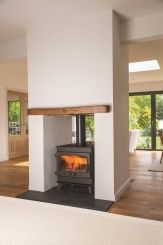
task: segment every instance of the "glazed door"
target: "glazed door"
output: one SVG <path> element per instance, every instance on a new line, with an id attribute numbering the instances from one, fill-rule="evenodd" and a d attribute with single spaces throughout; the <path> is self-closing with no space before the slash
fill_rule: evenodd
<path id="1" fill-rule="evenodd" d="M 157 92 L 152 92 L 136 93 L 130 94 L 129 101 L 129 124 L 130 130 L 135 130 L 139 131 L 139 138 L 138 142 L 137 149 L 146 150 L 161 150 L 162 148 L 159 135 L 157 130 L 163 130 L 163 94 L 162 90 Z"/>
<path id="2" fill-rule="evenodd" d="M 148 94 L 135 94 L 129 97 L 129 129 L 138 131 L 139 135 L 137 147 L 137 149 L 141 149 L 145 150 L 146 149 L 151 150 L 152 148 L 152 128 L 151 103 L 151 96 Z"/>
<path id="3" fill-rule="evenodd" d="M 28 105 L 27 98 L 27 94 L 14 92 L 9 90 L 8 95 L 8 131 L 9 151 L 9 159 L 26 156 L 28 155 L 28 128 L 27 111 Z"/>
<path id="4" fill-rule="evenodd" d="M 154 117 L 155 122 L 156 134 L 155 132 L 156 138 L 156 150 L 161 150 L 162 148 L 160 138 L 158 132 L 158 130 L 163 130 L 163 92 L 159 92 L 161 93 L 156 93 L 155 96 L 155 119 Z"/>

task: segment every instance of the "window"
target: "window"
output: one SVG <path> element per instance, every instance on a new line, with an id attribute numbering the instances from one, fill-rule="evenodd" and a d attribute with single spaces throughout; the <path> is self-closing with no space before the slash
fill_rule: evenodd
<path id="1" fill-rule="evenodd" d="M 94 141 L 95 127 L 94 116 L 86 116 L 85 118 L 86 132 L 86 141 L 90 141 L 90 142 Z"/>
<path id="2" fill-rule="evenodd" d="M 162 148 L 159 135 L 158 130 L 163 130 L 163 91 L 153 91 L 151 92 L 144 92 L 130 94 L 129 101 L 129 129 L 135 131 L 135 130 L 139 132 L 139 136 L 137 149 L 154 150 L 161 150 Z"/>
<path id="3" fill-rule="evenodd" d="M 8 129 L 9 135 L 20 135 L 20 130 L 21 132 L 20 125 L 21 114 L 20 111 L 20 101 L 18 100 L 14 101 L 9 101 L 8 104 Z"/>

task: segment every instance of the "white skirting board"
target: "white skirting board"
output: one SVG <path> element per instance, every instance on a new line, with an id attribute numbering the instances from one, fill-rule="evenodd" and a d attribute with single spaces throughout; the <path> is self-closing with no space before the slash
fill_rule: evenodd
<path id="1" fill-rule="evenodd" d="M 131 183 L 131 179 L 129 177 L 129 179 L 125 181 L 125 182 L 118 190 L 115 194 L 115 202 L 117 202 L 126 190 L 127 190 Z"/>

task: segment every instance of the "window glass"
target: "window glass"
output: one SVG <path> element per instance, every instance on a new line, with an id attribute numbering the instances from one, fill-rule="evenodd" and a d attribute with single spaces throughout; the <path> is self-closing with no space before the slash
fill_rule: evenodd
<path id="1" fill-rule="evenodd" d="M 16 101 L 9 101 L 8 104 L 8 129 L 9 135 L 19 135 L 20 133 L 20 120 L 21 116 L 19 115 L 21 114 L 20 111 L 20 101 L 18 100 Z"/>

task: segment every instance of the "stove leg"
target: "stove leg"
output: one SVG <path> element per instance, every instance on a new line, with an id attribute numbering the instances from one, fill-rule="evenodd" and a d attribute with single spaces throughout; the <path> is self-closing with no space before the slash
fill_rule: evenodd
<path id="1" fill-rule="evenodd" d="M 89 186 L 88 187 L 89 194 L 92 194 L 92 188 L 93 187 Z"/>
<path id="2" fill-rule="evenodd" d="M 58 186 L 58 191 L 59 191 L 67 185 L 66 183 L 59 183 Z"/>
<path id="3" fill-rule="evenodd" d="M 71 184 L 71 189 L 73 192 L 74 186 L 74 184 Z"/>
<path id="4" fill-rule="evenodd" d="M 58 191 L 60 191 L 62 187 L 62 184 L 60 182 L 58 185 Z"/>

